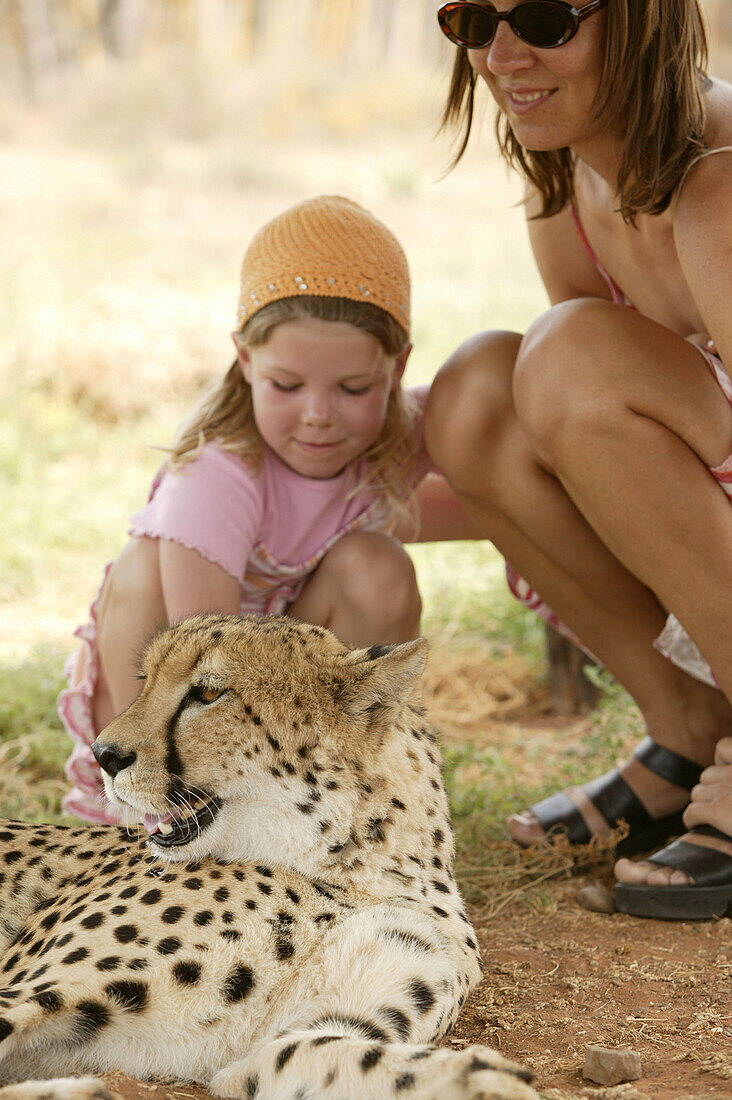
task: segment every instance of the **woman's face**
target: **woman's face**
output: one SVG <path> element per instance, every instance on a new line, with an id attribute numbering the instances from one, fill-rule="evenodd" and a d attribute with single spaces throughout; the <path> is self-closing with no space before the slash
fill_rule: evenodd
<path id="1" fill-rule="evenodd" d="M 505 20 L 499 23 L 492 43 L 486 48 L 467 51 L 469 61 L 476 74 L 486 82 L 500 109 L 506 116 L 519 143 L 528 150 L 545 151 L 578 146 L 597 135 L 598 123 L 593 117 L 592 107 L 598 88 L 603 65 L 606 12 L 602 9 L 583 20 L 575 36 L 564 45 L 551 49 L 539 49 L 528 45 L 519 39 Z M 494 7 L 503 13 L 516 7 L 517 0 L 495 0 Z M 589 0 L 575 0 L 575 6 L 582 9 Z"/>

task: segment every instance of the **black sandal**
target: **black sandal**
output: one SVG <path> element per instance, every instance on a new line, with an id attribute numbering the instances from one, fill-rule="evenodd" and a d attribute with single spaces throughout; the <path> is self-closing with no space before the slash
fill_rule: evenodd
<path id="1" fill-rule="evenodd" d="M 597 809 L 612 830 L 624 819 L 630 829 L 630 834 L 616 845 L 616 854 L 631 855 L 648 850 L 685 831 L 682 819 L 682 811 L 654 819 L 616 768 L 583 786 L 582 790 Z M 563 791 L 555 794 L 530 807 L 549 839 L 557 835 L 565 835 L 572 844 L 588 844 L 594 837 L 579 809 L 567 792 Z M 632 755 L 652 772 L 667 781 L 688 791 L 698 783 L 703 767 L 646 737 Z"/>
<path id="2" fill-rule="evenodd" d="M 724 852 L 695 844 L 687 840 L 677 840 L 651 857 L 649 862 L 682 870 L 694 879 L 693 883 L 682 886 L 655 886 L 647 884 L 618 883 L 615 888 L 615 904 L 618 911 L 636 916 L 676 920 L 712 919 L 732 915 L 732 857 Z M 732 839 L 715 827 L 703 825 L 689 831 L 689 836 L 704 835 L 727 840 Z"/>

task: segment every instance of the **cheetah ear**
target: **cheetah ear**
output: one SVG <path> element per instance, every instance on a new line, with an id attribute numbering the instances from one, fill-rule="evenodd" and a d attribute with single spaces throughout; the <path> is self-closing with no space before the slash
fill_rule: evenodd
<path id="1" fill-rule="evenodd" d="M 346 658 L 346 667 L 351 674 L 347 676 L 340 693 L 340 701 L 347 713 L 355 717 L 368 711 L 374 716 L 403 702 L 408 696 L 413 686 L 423 673 L 427 661 L 428 644 L 423 637 L 409 642 L 387 645 L 374 645 L 366 649 L 354 649 Z"/>

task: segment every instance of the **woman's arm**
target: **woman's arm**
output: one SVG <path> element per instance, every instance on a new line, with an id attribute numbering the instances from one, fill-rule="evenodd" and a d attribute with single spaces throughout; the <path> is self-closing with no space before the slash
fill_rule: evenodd
<path id="1" fill-rule="evenodd" d="M 610 298 L 609 290 L 605 281 L 595 267 L 580 236 L 569 206 L 550 218 L 535 218 L 541 208 L 537 194 L 533 191 L 527 198 L 526 203 L 529 237 L 538 269 L 552 305 L 560 302 L 583 297 Z"/>
<path id="2" fill-rule="evenodd" d="M 716 155 L 704 158 L 689 173 L 674 207 L 674 236 L 680 263 L 693 298 L 704 323 L 704 329 L 714 341 L 716 351 L 729 370 L 732 365 L 732 311 L 730 307 L 732 288 L 732 152 L 721 152 Z"/>
<path id="3" fill-rule="evenodd" d="M 415 492 L 418 510 L 418 527 L 416 533 L 413 528 L 402 524 L 395 532 L 395 536 L 403 542 L 429 542 L 479 539 L 482 537 L 444 477 L 437 473 L 429 473 L 420 483 Z"/>

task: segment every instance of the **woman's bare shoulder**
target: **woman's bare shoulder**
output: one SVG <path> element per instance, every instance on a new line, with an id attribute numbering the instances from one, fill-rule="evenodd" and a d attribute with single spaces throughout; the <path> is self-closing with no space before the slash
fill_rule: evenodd
<path id="1" fill-rule="evenodd" d="M 671 209 L 675 226 L 701 221 L 712 224 L 728 217 L 730 196 L 732 192 L 732 85 L 714 79 L 706 95 L 707 116 L 704 135 L 705 150 L 693 160 L 676 192 Z"/>
<path id="2" fill-rule="evenodd" d="M 707 114 L 707 119 L 705 129 L 705 141 L 709 149 L 732 146 L 732 84 L 713 77 L 705 97 L 705 103 Z"/>

